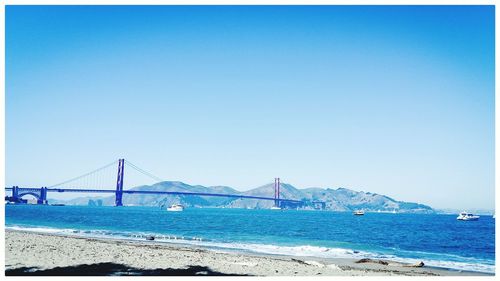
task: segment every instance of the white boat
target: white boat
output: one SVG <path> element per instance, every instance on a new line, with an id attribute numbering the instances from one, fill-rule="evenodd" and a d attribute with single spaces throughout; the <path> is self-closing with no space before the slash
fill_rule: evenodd
<path id="1" fill-rule="evenodd" d="M 171 206 L 167 208 L 167 211 L 183 211 L 184 209 L 184 207 L 180 204 L 175 204 L 171 205 Z"/>
<path id="2" fill-rule="evenodd" d="M 357 216 L 361 215 L 364 215 L 364 211 L 362 210 L 356 210 L 352 213 L 355 215 L 359 215 Z"/>
<path id="3" fill-rule="evenodd" d="M 281 208 L 276 206 L 274 206 L 269 209 L 273 210 L 281 210 Z"/>
<path id="4" fill-rule="evenodd" d="M 465 212 L 461 212 L 457 218 L 457 220 L 470 221 L 474 221 L 479 219 L 479 216 L 468 213 L 464 211 Z"/>

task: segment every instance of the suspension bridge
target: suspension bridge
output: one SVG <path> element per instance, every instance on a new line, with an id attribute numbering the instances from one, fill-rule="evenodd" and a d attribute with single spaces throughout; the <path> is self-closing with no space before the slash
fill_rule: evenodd
<path id="1" fill-rule="evenodd" d="M 274 207 L 280 207 L 285 205 L 298 207 L 303 206 L 304 202 L 299 200 L 285 199 L 280 197 L 280 188 L 281 184 L 279 178 L 275 178 L 274 187 L 274 197 L 256 196 L 237 194 L 174 191 L 124 189 L 124 179 L 125 165 L 135 171 L 157 182 L 163 182 L 164 180 L 144 170 L 124 159 L 120 159 L 98 169 L 48 187 L 24 187 L 14 186 L 5 188 L 6 192 L 11 191 L 10 195 L 5 197 L 5 201 L 16 203 L 22 203 L 26 201 L 23 196 L 31 195 L 36 198 L 37 204 L 48 204 L 48 193 L 84 193 L 115 194 L 115 206 L 123 206 L 123 194 L 130 194 L 170 195 L 220 197 L 242 199 L 250 199 L 274 201 Z M 118 169 L 116 175 L 116 183 L 113 178 L 111 185 L 109 181 L 110 176 L 109 171 L 114 165 L 115 168 L 117 163 Z"/>

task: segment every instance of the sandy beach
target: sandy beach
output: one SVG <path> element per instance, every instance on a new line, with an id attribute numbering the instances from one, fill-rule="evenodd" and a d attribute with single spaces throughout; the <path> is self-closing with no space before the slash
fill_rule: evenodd
<path id="1" fill-rule="evenodd" d="M 414 267 L 390 261 L 371 261 L 364 263 L 356 263 L 357 260 L 343 259 L 325 260 L 308 257 L 300 257 L 257 255 L 243 253 L 225 252 L 197 247 L 175 245 L 150 241 L 143 241 L 115 240 L 64 236 L 51 234 L 6 230 L 5 237 L 6 275 L 145 275 L 239 275 L 262 276 L 314 276 L 318 275 L 341 276 L 409 275 L 414 276 L 486 275 L 481 273 L 453 271 L 428 267 Z"/>

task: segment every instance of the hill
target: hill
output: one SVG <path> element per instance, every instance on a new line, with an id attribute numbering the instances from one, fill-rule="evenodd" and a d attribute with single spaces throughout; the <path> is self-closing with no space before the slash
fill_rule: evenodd
<path id="1" fill-rule="evenodd" d="M 398 201 L 387 196 L 369 192 L 351 190 L 346 188 L 314 188 L 298 189 L 289 184 L 282 183 L 280 189 L 281 198 L 305 201 L 307 208 L 314 208 L 313 200 L 325 202 L 325 209 L 336 211 L 351 211 L 359 209 L 369 211 L 416 213 L 434 213 L 433 209 L 429 206 L 417 203 Z M 269 208 L 275 205 L 273 201 L 204 196 L 176 195 L 130 194 L 123 194 L 123 205 L 146 206 L 167 206 L 178 202 L 188 207 L 213 207 L 236 208 Z M 238 191 L 233 188 L 225 186 L 213 186 L 191 185 L 177 181 L 165 181 L 149 186 L 140 186 L 132 188 L 132 190 L 141 190 L 162 191 L 237 194 L 253 196 L 274 197 L 274 184 L 265 185 L 243 192 Z M 108 197 L 86 197 L 73 199 L 65 202 L 65 204 L 82 205 L 102 201 L 102 205 L 114 205 L 114 196 Z"/>

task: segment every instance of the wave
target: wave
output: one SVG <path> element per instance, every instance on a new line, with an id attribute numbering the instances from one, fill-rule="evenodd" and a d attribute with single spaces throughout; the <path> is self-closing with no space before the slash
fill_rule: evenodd
<path id="1" fill-rule="evenodd" d="M 407 263 L 416 263 L 422 261 L 428 266 L 464 271 L 471 271 L 487 273 L 495 273 L 495 268 L 494 261 L 485 260 L 442 254 L 419 252 L 420 259 L 405 257 L 401 257 L 413 254 L 414 257 L 417 252 L 403 251 L 397 251 L 393 254 L 387 254 L 376 252 L 352 250 L 354 249 L 326 247 L 307 245 L 300 245 L 288 246 L 265 244 L 233 242 L 221 242 L 199 237 L 192 237 L 159 233 L 134 232 L 103 230 L 86 230 L 63 228 L 37 227 L 30 227 L 18 225 L 6 226 L 5 229 L 73 236 L 93 238 L 120 239 L 140 241 L 144 241 L 148 236 L 154 236 L 156 242 L 187 245 L 199 246 L 217 250 L 238 251 L 261 254 L 323 258 L 328 259 L 340 258 L 357 259 L 363 258 L 384 259 Z"/>

